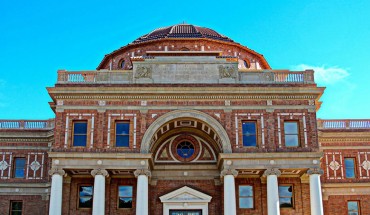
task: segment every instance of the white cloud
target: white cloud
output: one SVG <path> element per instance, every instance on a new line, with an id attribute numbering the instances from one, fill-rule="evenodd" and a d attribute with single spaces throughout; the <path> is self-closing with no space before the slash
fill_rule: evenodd
<path id="1" fill-rule="evenodd" d="M 292 67 L 292 70 L 302 70 L 311 69 L 315 71 L 314 75 L 315 77 L 315 82 L 320 83 L 329 84 L 333 84 L 339 81 L 343 80 L 351 74 L 345 69 L 338 67 L 317 66 L 313 66 L 304 64 L 300 64 Z"/>

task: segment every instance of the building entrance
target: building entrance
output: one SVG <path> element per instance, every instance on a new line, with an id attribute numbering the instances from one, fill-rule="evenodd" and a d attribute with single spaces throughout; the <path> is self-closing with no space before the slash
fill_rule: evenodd
<path id="1" fill-rule="evenodd" d="M 170 215 L 202 215 L 202 210 L 170 210 Z"/>

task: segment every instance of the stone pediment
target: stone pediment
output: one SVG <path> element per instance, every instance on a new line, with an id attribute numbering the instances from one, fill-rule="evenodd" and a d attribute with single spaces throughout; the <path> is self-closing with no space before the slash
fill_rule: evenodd
<path id="1" fill-rule="evenodd" d="M 178 202 L 203 202 L 203 203 L 211 201 L 212 197 L 208 195 L 198 191 L 186 186 L 171 192 L 167 194 L 160 197 L 161 203 Z"/>

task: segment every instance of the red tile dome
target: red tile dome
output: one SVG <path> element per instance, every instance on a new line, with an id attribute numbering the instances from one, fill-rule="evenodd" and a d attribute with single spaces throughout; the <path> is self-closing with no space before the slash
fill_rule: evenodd
<path id="1" fill-rule="evenodd" d="M 205 38 L 212 39 L 229 42 L 234 42 L 231 39 L 211 29 L 204 27 L 195 26 L 190 24 L 178 24 L 176 25 L 171 26 L 167 27 L 164 27 L 156 29 L 149 33 L 140 37 L 132 42 L 132 44 L 135 44 L 159 39 L 168 38 Z"/>

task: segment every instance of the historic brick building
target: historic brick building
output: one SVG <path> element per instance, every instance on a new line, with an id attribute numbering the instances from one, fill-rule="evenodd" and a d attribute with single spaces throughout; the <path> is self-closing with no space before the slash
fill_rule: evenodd
<path id="1" fill-rule="evenodd" d="M 58 80 L 54 87 L 47 88 L 52 100 L 49 104 L 55 113 L 55 119 L 41 121 L 0 121 L 0 214 L 119 214 L 156 215 L 165 214 L 176 215 L 297 214 L 370 214 L 370 120 L 321 120 L 316 118 L 324 88 L 316 85 L 312 70 L 298 71 L 272 70 L 262 55 L 210 29 L 186 24 L 181 24 L 155 30 L 105 56 L 96 71 L 58 71 Z"/>

